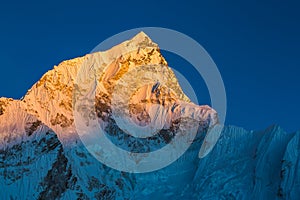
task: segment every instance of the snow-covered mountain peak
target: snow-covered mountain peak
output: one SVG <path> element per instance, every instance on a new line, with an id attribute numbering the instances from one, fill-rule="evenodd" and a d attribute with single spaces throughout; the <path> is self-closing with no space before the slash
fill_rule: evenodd
<path id="1" fill-rule="evenodd" d="M 139 80 L 143 83 L 140 79 L 147 71 L 165 80 L 165 87 L 158 86 L 157 91 L 161 89 L 164 90 L 170 88 L 174 91 L 172 100 L 169 104 L 169 111 L 175 103 L 184 102 L 189 103 L 190 101 L 180 87 L 175 75 L 161 54 L 158 45 L 152 42 L 150 38 L 145 33 L 141 32 L 131 39 L 113 47 L 106 51 L 89 54 L 82 57 L 64 61 L 47 72 L 43 76 L 27 93 L 22 101 L 25 105 L 27 112 L 35 116 L 45 124 L 51 128 L 57 133 L 60 140 L 70 142 L 78 140 L 74 123 L 73 108 L 73 103 L 74 86 L 77 79 L 86 78 L 86 71 L 82 71 L 86 65 L 93 65 L 95 71 L 97 75 L 98 79 L 95 104 L 98 115 L 101 119 L 106 115 L 111 112 L 111 102 L 112 94 L 119 94 L 124 88 L 115 87 L 119 80 L 126 77 L 127 90 L 132 92 L 132 97 L 139 92 L 139 101 L 142 101 L 141 96 L 148 97 L 153 93 L 152 88 L 158 83 L 155 78 L 143 87 L 144 89 L 139 88 L 135 83 Z M 211 112 L 211 114 L 207 113 L 200 118 L 203 120 L 213 121 L 217 122 L 217 115 L 214 110 L 205 108 L 206 111 Z M 151 106 L 149 104 L 134 110 L 137 111 L 145 109 L 154 116 L 158 110 L 154 111 L 149 110 Z M 161 116 L 156 120 L 162 120 L 169 119 L 169 123 L 164 126 L 169 127 L 172 116 L 171 110 L 167 116 Z M 196 112 L 200 115 L 203 108 L 193 104 L 188 105 L 194 107 L 190 112 Z M 143 113 L 138 113 L 134 118 L 136 119 Z M 128 75 L 133 71 L 137 72 L 133 75 Z M 131 98 L 131 102 L 137 102 Z M 195 114 L 189 113 L 190 117 Z M 189 104 L 182 104 L 183 107 Z"/>
<path id="2" fill-rule="evenodd" d="M 141 42 L 147 40 L 150 42 L 152 41 L 150 37 L 142 31 L 140 32 L 131 39 L 131 40 L 135 40 Z"/>
<path id="3" fill-rule="evenodd" d="M 274 126 L 259 132 L 246 130 L 238 127 L 226 126 L 213 150 L 210 145 L 206 145 L 207 128 L 218 123 L 217 112 L 208 106 L 199 106 L 191 103 L 182 90 L 173 72 L 161 54 L 158 47 L 145 33 L 140 33 L 133 38 L 106 51 L 94 53 L 62 62 L 49 71 L 29 90 L 22 100 L 0 98 L 0 185 L 2 189 L 0 199 L 171 199 L 299 199 L 300 164 L 299 159 L 300 132 L 293 134 L 286 134 L 281 128 Z M 75 126 L 74 110 L 81 97 L 90 97 L 80 89 L 86 89 L 92 93 L 95 114 L 102 128 L 107 131 L 107 137 L 118 147 L 134 153 L 155 151 L 169 144 L 177 133 L 189 134 L 179 124 L 198 125 L 194 123 L 189 123 L 179 117 L 192 117 L 200 125 L 197 134 L 188 150 L 177 160 L 167 167 L 150 173 L 140 174 L 125 173 L 106 166 L 94 158 L 80 142 Z M 129 115 L 138 126 L 144 127 L 152 123 L 162 129 L 156 136 L 138 139 L 129 135 L 118 126 L 113 114 L 114 110 L 121 109 L 120 105 L 127 106 Z M 91 79 L 94 87 L 89 86 Z M 162 107 L 152 106 L 159 103 Z M 164 154 L 158 159 L 165 159 Z M 198 155 L 200 147 L 200 159 Z"/>

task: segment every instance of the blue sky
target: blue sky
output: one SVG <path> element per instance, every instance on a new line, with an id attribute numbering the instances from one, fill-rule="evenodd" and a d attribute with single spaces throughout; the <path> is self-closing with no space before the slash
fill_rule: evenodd
<path id="1" fill-rule="evenodd" d="M 178 3 L 174 1 L 66 1 L 61 2 L 55 0 L 50 2 L 40 1 L 17 1 L 1 3 L 0 10 L 0 53 L 1 65 L 0 96 L 19 98 L 48 70 L 63 60 L 81 56 L 91 51 L 98 43 L 115 34 L 128 29 L 149 26 L 155 26 L 173 29 L 186 34 L 198 41 L 209 53 L 217 65 L 222 75 L 226 87 L 228 104 L 227 124 L 235 125 L 250 129 L 263 129 L 272 124 L 278 124 L 289 132 L 300 129 L 299 105 L 300 99 L 300 67 L 299 55 L 300 51 L 300 4 L 296 1 L 281 1 L 277 0 L 269 1 L 194 1 Z M 193 86 L 199 88 L 198 98 L 201 103 L 210 104 L 209 99 L 205 86 L 201 81 L 201 77 L 195 77 L 187 75 L 187 79 L 196 80 Z M 167 53 L 165 55 L 170 65 L 177 65 L 179 69 L 185 62 Z"/>

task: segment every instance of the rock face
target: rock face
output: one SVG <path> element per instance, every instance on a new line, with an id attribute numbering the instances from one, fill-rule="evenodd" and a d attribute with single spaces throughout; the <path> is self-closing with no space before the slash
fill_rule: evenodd
<path id="1" fill-rule="evenodd" d="M 183 93 L 174 74 L 161 54 L 157 45 L 150 40 L 143 32 L 133 38 L 105 52 L 100 52 L 62 62 L 44 75 L 27 93 L 22 100 L 0 98 L 0 184 L 2 189 L 0 199 L 156 199 L 297 199 L 300 195 L 299 155 L 300 143 L 300 133 L 288 134 L 275 125 L 262 132 L 247 131 L 236 127 L 225 127 L 215 147 L 206 157 L 199 159 L 198 154 L 208 129 L 218 123 L 217 114 L 210 106 L 196 106 Z M 138 174 L 121 172 L 106 166 L 98 161 L 86 150 L 77 133 L 73 111 L 79 109 L 76 103 L 81 99 L 83 91 L 91 90 L 95 95 L 95 109 L 96 117 L 108 134 L 107 135 L 115 145 L 132 152 L 146 152 L 153 151 L 166 145 L 179 133 L 179 125 L 185 121 L 181 116 L 192 116 L 197 120 L 198 132 L 191 146 L 178 160 L 167 167 L 150 173 Z M 120 128 L 113 116 L 114 112 L 124 108 L 127 103 L 128 113 L 136 125 L 143 127 L 152 123 L 161 129 L 158 134 L 146 139 L 137 139 Z M 97 82 L 94 88 L 87 87 L 83 84 L 90 72 L 85 69 L 92 69 L 96 77 L 89 77 Z M 164 113 L 157 107 L 152 108 L 154 103 L 164 107 Z M 154 77 L 142 78 L 151 71 Z M 140 86 L 134 80 L 145 80 Z M 159 76 L 164 82 L 156 80 Z"/>

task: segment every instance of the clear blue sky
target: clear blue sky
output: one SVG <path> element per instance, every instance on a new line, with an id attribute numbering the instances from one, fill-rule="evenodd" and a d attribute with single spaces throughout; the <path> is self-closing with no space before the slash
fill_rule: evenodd
<path id="1" fill-rule="evenodd" d="M 241 126 L 248 129 L 263 129 L 272 124 L 278 124 L 288 131 L 300 130 L 299 104 L 300 100 L 300 60 L 300 3 L 296 1 L 281 1 L 277 0 L 269 1 L 194 1 L 178 3 L 174 1 L 55 1 L 7 1 L 0 4 L 0 53 L 1 65 L 0 96 L 19 98 L 48 70 L 61 61 L 86 54 L 100 42 L 112 35 L 128 29 L 147 26 L 156 26 L 174 29 L 186 34 L 195 39 L 207 50 L 218 66 L 225 84 L 228 98 L 228 107 L 227 124 Z M 208 95 L 204 93 L 198 94 L 201 103 L 209 103 Z M 169 63 L 175 65 L 185 63 L 174 59 L 166 53 Z M 205 85 L 198 83 L 201 90 L 205 91 Z"/>

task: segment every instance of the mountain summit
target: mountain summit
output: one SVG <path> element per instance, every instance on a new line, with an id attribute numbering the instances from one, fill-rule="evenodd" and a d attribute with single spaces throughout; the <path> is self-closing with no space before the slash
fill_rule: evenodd
<path id="1" fill-rule="evenodd" d="M 208 106 L 200 106 L 193 104 L 183 92 L 173 72 L 161 54 L 159 48 L 145 33 L 141 32 L 130 40 L 124 42 L 104 52 L 98 52 L 62 62 L 46 73 L 26 94 L 22 100 L 0 98 L 0 184 L 2 188 L 1 199 L 157 199 L 254 199 L 296 199 L 300 192 L 299 155 L 300 133 L 287 134 L 278 127 L 273 127 L 261 132 L 247 131 L 241 128 L 225 127 L 219 141 L 207 141 L 205 136 L 210 133 L 210 129 L 218 124 L 217 112 Z M 189 149 L 175 162 L 164 168 L 150 173 L 136 174 L 119 171 L 106 166 L 94 158 L 80 140 L 76 125 L 76 112 L 83 112 L 84 117 L 82 123 L 94 118 L 106 132 L 108 137 L 116 146 L 134 153 L 155 151 L 171 143 L 176 135 L 186 134 L 181 125 L 196 127 L 196 135 Z M 135 138 L 122 125 L 121 121 L 124 117 L 120 111 L 124 109 L 134 124 L 146 133 L 154 128 L 158 129 L 157 133 L 145 138 Z M 82 104 L 87 98 L 92 100 L 94 115 L 81 108 Z M 198 154 L 200 148 L 203 159 L 199 159 Z M 191 116 L 195 121 L 185 121 Z M 215 142 L 216 146 L 212 149 Z"/>

